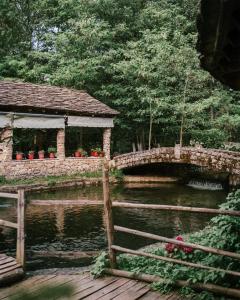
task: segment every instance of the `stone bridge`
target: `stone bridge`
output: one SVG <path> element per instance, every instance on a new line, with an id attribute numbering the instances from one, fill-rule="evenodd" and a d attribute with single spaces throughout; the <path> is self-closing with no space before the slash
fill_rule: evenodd
<path id="1" fill-rule="evenodd" d="M 229 179 L 229 185 L 234 186 L 240 185 L 240 152 L 227 151 L 223 150 L 215 149 L 207 149 L 200 147 L 184 147 L 180 148 L 178 145 L 174 147 L 164 147 L 151 149 L 151 150 L 136 152 L 129 153 L 117 156 L 111 161 L 113 167 L 117 169 L 125 169 L 142 165 L 157 163 L 174 163 L 189 164 L 205 168 L 214 172 L 219 173 L 223 173 L 227 175 Z"/>

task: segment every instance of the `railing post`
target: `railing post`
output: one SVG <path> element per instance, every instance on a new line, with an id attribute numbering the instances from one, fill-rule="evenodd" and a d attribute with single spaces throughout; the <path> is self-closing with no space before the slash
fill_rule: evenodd
<path id="1" fill-rule="evenodd" d="M 25 264 L 25 218 L 25 207 L 24 190 L 20 189 L 19 191 L 18 189 L 18 194 L 17 213 L 17 224 L 18 222 L 17 236 L 16 259 L 19 264 L 24 268 Z"/>
<path id="2" fill-rule="evenodd" d="M 109 162 L 108 160 L 104 160 L 103 167 L 103 189 L 104 209 L 104 220 L 106 228 L 107 239 L 108 243 L 108 250 L 111 268 L 115 268 L 116 266 L 116 256 L 115 252 L 112 248 L 112 247 L 114 240 L 114 229 L 113 225 L 112 208 L 112 203 L 110 198 L 109 179 Z"/>

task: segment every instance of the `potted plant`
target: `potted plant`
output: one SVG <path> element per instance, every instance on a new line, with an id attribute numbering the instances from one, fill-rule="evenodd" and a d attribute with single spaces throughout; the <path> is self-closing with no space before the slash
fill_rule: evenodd
<path id="1" fill-rule="evenodd" d="M 34 158 L 34 151 L 30 150 L 29 152 L 28 150 L 28 158 L 29 160 L 33 160 Z"/>
<path id="2" fill-rule="evenodd" d="M 91 149 L 91 156 L 94 157 L 98 157 L 100 152 L 101 152 L 101 148 L 95 148 Z"/>
<path id="3" fill-rule="evenodd" d="M 81 154 L 81 157 L 87 157 L 88 156 L 87 151 L 83 150 Z"/>
<path id="4" fill-rule="evenodd" d="M 51 146 L 48 148 L 49 158 L 53 159 L 54 157 L 55 159 L 56 148 Z"/>
<path id="5" fill-rule="evenodd" d="M 44 159 L 44 155 L 45 151 L 43 150 L 39 150 L 38 153 L 39 159 Z"/>
<path id="6" fill-rule="evenodd" d="M 104 157 L 105 155 L 104 151 L 100 151 L 99 154 L 100 157 Z"/>
<path id="7" fill-rule="evenodd" d="M 75 151 L 74 156 L 77 157 L 81 157 L 83 152 L 85 151 L 81 148 L 79 148 Z"/>
<path id="8" fill-rule="evenodd" d="M 17 151 L 16 154 L 16 160 L 22 160 L 23 158 L 23 152 L 19 151 Z"/>

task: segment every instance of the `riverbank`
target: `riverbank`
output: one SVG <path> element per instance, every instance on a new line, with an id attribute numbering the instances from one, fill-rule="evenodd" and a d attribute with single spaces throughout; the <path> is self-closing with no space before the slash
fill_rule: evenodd
<path id="1" fill-rule="evenodd" d="M 102 181 L 102 172 L 101 171 L 97 172 L 79 174 L 60 176 L 52 176 L 40 177 L 28 179 L 16 179 L 8 180 L 4 178 L 0 178 L 0 192 L 15 192 L 19 189 L 23 189 L 27 192 L 38 191 L 52 191 L 58 189 L 63 189 L 71 187 L 75 187 L 93 185 L 99 185 Z M 110 183 L 116 183 L 121 180 L 121 173 L 112 172 L 110 175 Z"/>
<path id="2" fill-rule="evenodd" d="M 19 189 L 23 189 L 27 192 L 44 191 L 51 191 L 68 188 L 74 187 L 78 187 L 92 185 L 97 185 L 101 184 L 102 180 L 102 172 L 101 171 L 97 172 L 79 174 L 60 176 L 52 176 L 40 177 L 28 179 L 14 179 L 8 180 L 4 178 L 0 178 L 0 192 L 15 192 Z M 138 183 L 174 183 L 179 182 L 179 178 L 174 177 L 158 176 L 124 176 L 119 170 L 115 170 L 110 172 L 110 183 L 116 183 L 123 182 L 127 184 Z"/>

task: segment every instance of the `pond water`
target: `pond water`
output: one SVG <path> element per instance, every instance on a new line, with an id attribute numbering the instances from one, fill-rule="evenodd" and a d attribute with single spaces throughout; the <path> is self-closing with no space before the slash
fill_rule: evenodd
<path id="1" fill-rule="evenodd" d="M 32 251 L 95 251 L 106 249 L 106 243 L 103 219 L 103 207 L 99 205 L 35 205 L 33 199 L 42 200 L 74 200 L 81 199 L 102 200 L 102 186 L 90 186 L 82 188 L 77 188 L 52 192 L 44 192 L 28 195 L 28 203 L 26 211 L 26 244 L 28 269 L 70 266 L 79 266 L 88 264 L 90 260 L 75 260 L 69 261 L 63 258 L 48 258 L 32 256 Z M 111 196 L 113 200 L 142 203 L 179 205 L 214 208 L 226 200 L 226 191 L 212 188 L 208 189 L 201 189 L 191 186 L 176 184 L 164 184 L 158 183 L 150 184 L 131 183 L 127 184 L 111 185 Z M 172 212 L 137 209 L 114 208 L 114 224 L 140 230 L 169 237 L 202 229 L 210 221 L 210 216 L 194 213 Z M 153 243 L 153 241 L 121 233 L 116 233 L 116 244 L 134 249 Z M 0 234 L 0 250 L 11 252 L 15 249 L 16 231 L 11 229 L 4 229 Z M 16 222 L 16 207 L 12 200 L 4 199 L 0 201 L 0 218 Z"/>

